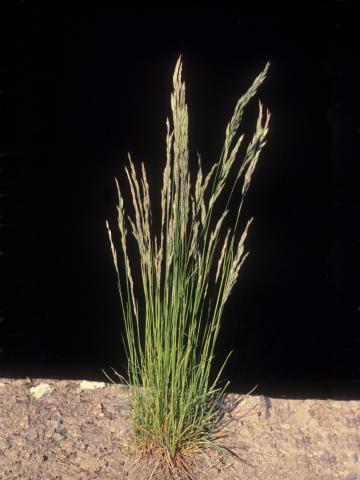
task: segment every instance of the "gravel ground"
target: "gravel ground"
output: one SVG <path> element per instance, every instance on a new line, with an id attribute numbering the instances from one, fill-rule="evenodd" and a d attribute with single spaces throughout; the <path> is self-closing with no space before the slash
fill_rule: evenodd
<path id="1" fill-rule="evenodd" d="M 154 467 L 149 460 L 141 459 L 131 444 L 128 410 L 129 406 L 127 388 L 109 383 L 91 383 L 72 380 L 36 379 L 0 379 L 0 480 L 120 480 L 125 479 L 148 480 Z M 230 404 L 239 403 L 226 417 L 229 422 L 227 427 L 231 434 L 227 440 L 229 446 L 237 453 L 241 460 L 213 455 L 200 466 L 195 478 L 225 480 L 235 479 L 252 480 L 360 480 L 360 401 L 319 400 L 315 399 L 295 400 L 254 395 L 246 396 L 227 394 L 226 401 Z M 155 473 L 153 479 L 165 478 L 159 473 Z"/>

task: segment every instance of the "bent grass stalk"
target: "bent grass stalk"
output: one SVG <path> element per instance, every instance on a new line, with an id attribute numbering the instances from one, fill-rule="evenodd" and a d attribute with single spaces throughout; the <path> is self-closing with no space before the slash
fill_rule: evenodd
<path id="1" fill-rule="evenodd" d="M 189 168 L 188 129 L 188 111 L 185 99 L 185 84 L 182 79 L 182 62 L 179 56 L 173 76 L 173 91 L 171 95 L 172 123 L 168 118 L 166 124 L 166 158 L 161 195 L 161 227 L 158 237 L 153 231 L 149 188 L 145 167 L 141 163 L 141 174 L 137 172 L 129 153 L 129 167 L 124 167 L 132 196 L 133 216 L 125 216 L 123 195 L 115 178 L 119 201 L 117 208 L 123 265 L 120 270 L 109 224 L 106 222 L 115 268 L 125 326 L 125 346 L 128 364 L 127 368 L 134 438 L 142 447 L 160 449 L 164 458 L 172 463 L 186 451 L 206 445 L 219 447 L 214 440 L 217 427 L 216 418 L 219 402 L 228 384 L 220 388 L 219 380 L 228 357 L 224 362 L 214 381 L 210 380 L 215 345 L 218 337 L 224 306 L 238 278 L 239 272 L 247 256 L 244 245 L 252 219 L 248 220 L 242 233 L 237 240 L 237 226 L 241 209 L 260 153 L 266 142 L 270 116 L 269 112 L 264 113 L 260 102 L 255 133 L 240 164 L 224 211 L 218 218 L 214 218 L 214 207 L 221 196 L 230 172 L 235 166 L 238 153 L 244 138 L 238 131 L 244 109 L 265 79 L 269 66 L 269 62 L 245 94 L 239 99 L 226 129 L 224 146 L 219 160 L 204 178 L 199 156 L 195 184 L 191 183 Z M 140 314 L 138 300 L 134 290 L 133 265 L 130 261 L 127 248 L 129 226 L 138 248 L 144 309 Z M 224 241 L 219 245 L 231 197 L 240 179 L 242 183 L 239 207 L 234 227 L 227 229 Z"/>

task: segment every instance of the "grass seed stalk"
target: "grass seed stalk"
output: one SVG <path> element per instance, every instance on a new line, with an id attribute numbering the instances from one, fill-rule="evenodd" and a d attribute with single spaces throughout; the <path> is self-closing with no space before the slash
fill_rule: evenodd
<path id="1" fill-rule="evenodd" d="M 191 182 L 189 167 L 188 109 L 185 97 L 185 84 L 182 78 L 182 61 L 180 56 L 174 69 L 171 99 L 172 120 L 166 120 L 166 161 L 161 192 L 161 226 L 157 236 L 153 229 L 149 186 L 144 163 L 138 172 L 129 153 L 129 165 L 124 169 L 130 188 L 133 211 L 132 216 L 125 214 L 124 199 L 118 182 L 115 178 L 118 196 L 117 219 L 121 242 L 122 266 L 120 266 L 108 221 L 106 222 L 116 273 L 125 327 L 124 341 L 127 358 L 127 381 L 130 388 L 131 410 L 134 438 L 142 447 L 161 450 L 168 458 L 174 460 L 181 452 L 207 445 L 216 446 L 214 440 L 217 427 L 217 408 L 228 383 L 220 387 L 220 378 L 227 359 L 211 381 L 212 364 L 225 304 L 238 278 L 240 269 L 248 255 L 245 251 L 245 243 L 252 217 L 246 222 L 242 232 L 238 232 L 238 222 L 242 205 L 247 192 L 260 154 L 266 142 L 270 117 L 269 111 L 265 112 L 260 102 L 255 132 L 239 162 L 239 152 L 245 137 L 238 132 L 245 108 L 265 79 L 269 67 L 268 63 L 236 105 L 232 116 L 226 128 L 224 145 L 219 159 L 205 176 L 202 169 L 200 156 L 195 181 Z M 144 308 L 140 313 L 138 294 L 134 287 L 133 275 L 136 265 L 130 260 L 128 252 L 129 230 L 136 241 L 139 255 L 137 267 L 140 274 Z M 230 199 L 239 183 L 241 187 L 238 197 L 240 201 L 235 223 L 224 232 Z M 232 171 L 233 184 L 224 209 L 217 217 L 215 209 Z"/>

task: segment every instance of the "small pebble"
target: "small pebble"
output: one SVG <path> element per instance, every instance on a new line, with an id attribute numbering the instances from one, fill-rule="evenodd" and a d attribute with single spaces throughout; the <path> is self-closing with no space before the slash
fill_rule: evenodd
<path id="1" fill-rule="evenodd" d="M 0 451 L 6 450 L 7 449 L 11 447 L 10 443 L 6 440 L 0 440 Z"/>
<path id="2" fill-rule="evenodd" d="M 48 410 L 44 407 L 41 407 L 38 413 L 39 416 L 42 417 L 43 417 L 48 414 Z"/>
<path id="3" fill-rule="evenodd" d="M 30 388 L 30 393 L 37 399 L 41 398 L 42 396 L 46 394 L 50 394 L 52 391 L 52 390 L 49 384 L 42 383 L 38 385 L 38 386 Z"/>
<path id="4" fill-rule="evenodd" d="M 31 429 L 27 431 L 25 435 L 25 439 L 30 442 L 34 442 L 38 437 L 38 433 L 33 429 Z"/>
<path id="5" fill-rule="evenodd" d="M 106 386 L 104 382 L 99 382 L 83 380 L 83 381 L 80 382 L 80 389 L 83 390 L 91 390 L 96 389 L 103 388 Z"/>
<path id="6" fill-rule="evenodd" d="M 352 473 L 348 474 L 345 478 L 345 480 L 358 480 L 358 478 L 357 474 Z"/>
<path id="7" fill-rule="evenodd" d="M 61 427 L 62 423 L 61 420 L 53 420 L 52 419 L 51 424 L 54 429 L 55 430 Z"/>
<path id="8" fill-rule="evenodd" d="M 64 436 L 59 433 L 60 432 L 56 432 L 52 435 L 52 439 L 57 442 L 58 442 L 64 439 Z"/>

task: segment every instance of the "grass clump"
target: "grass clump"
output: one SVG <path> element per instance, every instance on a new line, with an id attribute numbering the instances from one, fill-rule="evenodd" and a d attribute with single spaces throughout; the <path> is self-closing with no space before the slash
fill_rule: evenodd
<path id="1" fill-rule="evenodd" d="M 266 142 L 270 115 L 260 104 L 255 133 L 244 152 L 242 162 L 236 163 L 237 156 L 244 139 L 238 132 L 244 109 L 264 80 L 269 67 L 268 63 L 245 94 L 239 99 L 226 129 L 224 144 L 220 158 L 205 176 L 199 156 L 196 180 L 191 182 L 189 168 L 188 127 L 188 112 L 185 96 L 185 84 L 182 79 L 182 61 L 179 57 L 173 76 L 173 90 L 171 96 L 172 121 L 166 121 L 166 157 L 161 194 L 161 228 L 156 236 L 153 231 L 150 196 L 145 167 L 141 163 L 141 173 L 137 172 L 129 154 L 129 165 L 125 170 L 131 193 L 133 209 L 133 217 L 125 215 L 124 199 L 116 179 L 119 203 L 117 207 L 123 267 L 119 268 L 118 259 L 108 222 L 106 221 L 117 278 L 125 327 L 125 345 L 128 364 L 127 368 L 134 439 L 144 448 L 155 450 L 171 465 L 179 464 L 186 453 L 206 446 L 219 447 L 215 439 L 219 403 L 227 384 L 220 386 L 220 376 L 227 359 L 215 376 L 211 377 L 215 343 L 218 337 L 224 306 L 237 280 L 240 269 L 247 256 L 244 245 L 252 219 L 248 220 L 240 234 L 237 228 L 242 205 L 261 151 Z M 128 227 L 138 246 L 144 311 L 139 311 L 138 293 L 134 287 L 133 265 L 128 254 Z M 239 197 L 240 201 L 235 223 L 223 233 L 227 218 L 229 201 L 239 182 L 241 186 Z M 220 215 L 216 215 L 217 207 L 230 173 L 234 168 L 233 183 L 225 208 Z"/>

